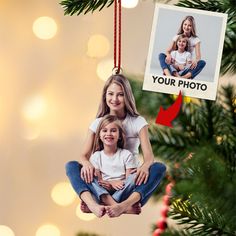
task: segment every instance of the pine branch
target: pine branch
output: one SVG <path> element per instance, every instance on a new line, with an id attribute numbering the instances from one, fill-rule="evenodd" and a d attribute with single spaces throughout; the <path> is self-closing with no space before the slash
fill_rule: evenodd
<path id="1" fill-rule="evenodd" d="M 162 129 L 161 130 L 159 126 L 152 126 L 150 129 L 150 139 L 155 156 L 159 156 L 167 161 L 174 161 L 172 160 L 178 161 L 183 160 L 193 148 L 194 143 L 195 144 L 193 139 L 186 137 L 189 133 L 184 133 L 177 131 L 173 129 Z"/>
<path id="2" fill-rule="evenodd" d="M 162 236 L 190 236 L 193 235 L 185 230 L 178 230 L 178 231 L 174 229 L 169 229 L 169 228 L 160 235 Z"/>
<path id="3" fill-rule="evenodd" d="M 216 148 L 218 151 L 222 153 L 225 158 L 228 162 L 233 171 L 235 171 L 236 165 L 236 134 L 235 136 L 236 130 L 236 95 L 235 88 L 231 85 L 227 85 L 229 86 L 222 87 L 220 91 L 221 96 L 219 96 L 218 103 L 220 104 L 219 113 L 220 111 L 220 116 L 218 116 L 218 119 L 215 125 Z"/>
<path id="4" fill-rule="evenodd" d="M 228 115 L 232 120 L 234 126 L 236 127 L 236 89 L 232 86 L 234 85 L 226 85 L 228 86 L 223 86 L 220 92 L 222 96 L 221 95 L 220 99 L 219 99 L 222 104 L 225 105 L 226 110 L 229 112 Z"/>
<path id="5" fill-rule="evenodd" d="M 178 179 L 173 190 L 173 199 L 179 199 L 171 201 L 173 206 L 171 214 L 174 215 L 174 220 L 180 220 L 180 224 L 183 224 L 184 229 L 192 233 L 191 235 L 236 235 L 236 227 L 235 223 L 236 219 L 236 206 L 235 202 L 236 196 L 235 186 L 236 182 L 235 173 L 231 173 L 227 172 L 226 165 L 222 160 L 224 159 L 219 156 L 217 150 L 211 149 L 207 146 L 204 147 L 201 147 L 201 151 L 195 153 L 191 159 L 181 165 L 182 167 L 181 171 L 182 179 Z M 182 202 L 186 203 L 185 205 L 181 205 Z"/>
<path id="6" fill-rule="evenodd" d="M 71 15 L 71 16 L 75 14 L 79 15 L 83 13 L 83 14 L 87 14 L 89 12 L 93 12 L 96 10 L 97 10 L 101 11 L 105 6 L 109 7 L 113 4 L 114 0 L 62 0 L 60 3 L 64 9 L 64 14 L 67 15 Z"/>
<path id="7" fill-rule="evenodd" d="M 216 210 L 211 210 L 205 207 L 201 207 L 197 204 L 192 204 L 190 200 L 183 201 L 178 199 L 173 202 L 172 207 L 170 212 L 171 218 L 178 221 L 178 224 L 185 225 L 189 225 L 185 229 L 192 235 L 203 235 L 207 236 L 212 235 L 219 235 L 217 236 L 226 235 L 236 235 L 236 232 L 232 232 L 228 227 L 228 223 L 222 215 L 218 214 Z"/>

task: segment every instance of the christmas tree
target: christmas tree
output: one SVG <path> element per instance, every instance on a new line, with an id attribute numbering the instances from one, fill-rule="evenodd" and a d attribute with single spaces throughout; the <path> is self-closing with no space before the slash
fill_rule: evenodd
<path id="1" fill-rule="evenodd" d="M 173 124 L 173 129 L 161 127 L 154 124 L 150 130 L 152 146 L 155 155 L 165 161 L 169 166 L 169 173 L 171 180 L 175 182 L 175 186 L 172 190 L 172 202 L 169 213 L 172 218 L 184 225 L 184 230 L 180 231 L 167 230 L 161 235 L 236 235 L 236 192 L 235 188 L 236 180 L 235 176 L 236 156 L 236 95 L 235 88 L 231 85 L 221 88 L 217 102 L 201 100 L 186 100 L 182 107 L 182 112 Z M 136 88 L 142 84 L 135 81 L 131 81 L 135 94 L 136 101 L 140 112 L 150 119 L 155 119 L 154 112 L 158 106 L 173 102 L 173 98 L 168 95 L 163 95 L 142 91 Z M 193 158 L 187 158 L 191 152 Z M 150 105 L 143 106 L 143 103 Z"/>

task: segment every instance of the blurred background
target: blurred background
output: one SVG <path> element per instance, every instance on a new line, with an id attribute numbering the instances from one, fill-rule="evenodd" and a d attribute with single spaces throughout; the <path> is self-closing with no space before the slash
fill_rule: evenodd
<path id="1" fill-rule="evenodd" d="M 64 169 L 65 162 L 72 160 L 78 160 L 89 124 L 95 117 L 104 83 L 111 72 L 113 65 L 113 7 L 105 8 L 101 11 L 78 16 L 64 16 L 64 12 L 58 1 L 37 0 L 0 0 L 0 158 L 0 236 L 74 236 L 80 231 L 95 233 L 105 236 L 136 235 L 150 235 L 152 230 L 151 226 L 160 216 L 160 203 L 152 200 L 144 207 L 141 215 L 137 216 L 124 215 L 112 220 L 106 216 L 101 219 L 97 219 L 91 214 L 82 214 L 79 209 L 79 200 L 70 187 Z M 137 1 L 123 0 L 122 19 L 122 67 L 126 74 L 134 75 L 142 79 L 144 73 L 154 10 L 154 1 Z M 220 83 L 228 84 L 227 75 L 220 79 Z M 155 117 L 159 108 L 152 112 Z M 132 2 L 133 6 L 125 5 Z"/>

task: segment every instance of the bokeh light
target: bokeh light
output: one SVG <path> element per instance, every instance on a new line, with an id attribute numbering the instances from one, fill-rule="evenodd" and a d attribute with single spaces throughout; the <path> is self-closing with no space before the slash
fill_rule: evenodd
<path id="1" fill-rule="evenodd" d="M 72 188 L 70 184 L 71 183 L 65 182 L 61 182 L 57 184 L 53 187 L 53 188 L 51 192 L 51 196 L 54 202 L 59 205 L 63 206 L 67 206 L 73 203 L 76 198 L 76 194 Z"/>
<path id="2" fill-rule="evenodd" d="M 112 59 L 106 59 L 108 60 L 104 60 L 99 63 L 98 63 L 96 72 L 99 78 L 105 81 L 112 75 L 112 70 L 114 66 L 114 63 Z"/>
<path id="3" fill-rule="evenodd" d="M 25 119 L 32 122 L 37 121 L 40 119 L 45 115 L 46 111 L 46 102 L 43 96 L 39 95 L 35 95 L 27 100 L 23 107 L 22 112 Z"/>
<path id="4" fill-rule="evenodd" d="M 0 225 L 0 236 L 15 236 L 14 232 L 7 226 L 3 225 Z"/>
<path id="5" fill-rule="evenodd" d="M 192 98 L 187 96 L 183 96 L 183 102 L 186 103 L 191 103 L 192 102 Z M 173 98 L 176 100 L 178 96 L 179 95 L 173 95 Z"/>
<path id="6" fill-rule="evenodd" d="M 61 235 L 60 231 L 55 225 L 49 224 L 45 224 L 38 228 L 37 233 L 36 231 L 36 236 L 59 236 Z"/>
<path id="7" fill-rule="evenodd" d="M 54 19 L 51 18 L 46 16 L 43 16 L 36 19 L 33 24 L 33 31 L 36 36 L 41 39 L 45 40 L 50 39 L 54 37 L 57 31 L 57 25 Z"/>
<path id="8" fill-rule="evenodd" d="M 105 36 L 101 35 L 94 35 L 90 37 L 88 43 L 88 49 L 87 54 L 88 56 L 98 58 L 106 56 L 108 54 L 110 47 L 109 41 Z"/>
<path id="9" fill-rule="evenodd" d="M 96 215 L 92 213 L 83 213 L 80 208 L 80 204 L 79 203 L 76 209 L 76 216 L 80 219 L 86 221 L 90 221 L 96 219 Z"/>
<path id="10" fill-rule="evenodd" d="M 138 2 L 138 0 L 122 0 L 121 5 L 122 3 L 122 7 L 127 8 L 133 8 L 137 6 Z"/>

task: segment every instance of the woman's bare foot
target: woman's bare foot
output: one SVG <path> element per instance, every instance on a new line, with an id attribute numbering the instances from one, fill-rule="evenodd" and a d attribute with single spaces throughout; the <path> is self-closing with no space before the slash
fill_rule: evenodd
<path id="1" fill-rule="evenodd" d="M 136 203 L 132 206 L 128 207 L 124 213 L 127 214 L 140 214 L 141 212 L 141 204 L 140 203 Z"/>
<path id="2" fill-rule="evenodd" d="M 116 204 L 109 206 L 106 207 L 106 212 L 108 216 L 114 218 L 112 217 L 117 217 L 124 213 L 126 209 L 127 208 L 122 207 L 122 205 L 118 203 L 119 204 Z"/>
<path id="3" fill-rule="evenodd" d="M 107 206 L 105 208 L 107 213 L 109 217 L 117 217 L 125 213 L 135 214 L 139 214 L 141 211 L 141 206 L 139 203 L 141 199 L 141 194 L 137 192 L 133 192 L 129 197 L 129 198 L 124 201 L 123 202 L 114 204 L 115 205 Z"/>
<path id="4" fill-rule="evenodd" d="M 173 76 L 176 77 L 181 77 L 178 72 L 174 71 L 176 72 L 173 72 Z"/>
<path id="5" fill-rule="evenodd" d="M 87 205 L 84 203 L 86 207 L 84 208 L 88 208 L 86 210 L 88 211 L 84 213 L 93 213 L 98 217 L 100 218 L 101 217 L 105 215 L 106 211 L 105 206 L 97 204 L 98 203 L 94 204 Z M 81 204 L 82 206 L 82 203 Z"/>
<path id="6" fill-rule="evenodd" d="M 141 204 L 139 203 L 137 203 L 132 206 L 128 207 L 129 208 L 122 206 L 124 205 L 117 203 L 119 204 L 116 204 L 109 206 L 106 207 L 106 213 L 107 213 L 109 217 L 117 217 L 121 215 L 122 214 L 137 214 L 137 215 L 141 213 Z"/>
<path id="7" fill-rule="evenodd" d="M 163 70 L 163 74 L 167 76 L 171 76 L 171 75 L 168 69 L 167 68 Z"/>
<path id="8" fill-rule="evenodd" d="M 95 205 L 97 206 L 92 206 L 90 209 L 96 216 L 100 218 L 101 217 L 105 215 L 106 211 L 105 206 L 99 205 Z"/>
<path id="9" fill-rule="evenodd" d="M 80 208 L 83 213 L 92 213 L 84 201 L 81 201 L 81 203 Z"/>

